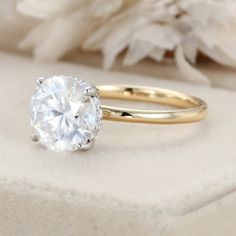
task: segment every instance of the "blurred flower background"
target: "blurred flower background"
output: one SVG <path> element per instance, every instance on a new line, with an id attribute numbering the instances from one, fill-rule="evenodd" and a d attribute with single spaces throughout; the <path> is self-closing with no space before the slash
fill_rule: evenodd
<path id="1" fill-rule="evenodd" d="M 77 49 L 85 51 L 97 51 L 103 54 L 103 68 L 111 69 L 117 57 L 121 54 L 123 65 L 128 66 L 133 65 L 146 58 L 151 58 L 157 63 L 167 60 L 174 60 L 184 79 L 195 83 L 209 85 L 210 81 L 205 75 L 195 68 L 197 61 L 202 57 L 207 57 L 219 64 L 231 67 L 236 67 L 236 0 L 231 0 L 39 0 L 0 0 L 0 49 L 31 53 L 35 59 L 46 62 L 58 60 L 74 50 L 77 54 L 81 52 Z"/>

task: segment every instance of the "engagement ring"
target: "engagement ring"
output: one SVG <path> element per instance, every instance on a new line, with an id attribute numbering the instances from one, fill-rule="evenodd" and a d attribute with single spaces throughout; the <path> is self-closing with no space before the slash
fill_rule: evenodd
<path id="1" fill-rule="evenodd" d="M 174 91 L 160 88 L 128 85 L 112 85 L 92 86 L 76 77 L 62 76 L 52 76 L 50 77 L 40 77 L 37 82 L 37 86 L 35 91 L 32 96 L 30 108 L 31 108 L 31 125 L 34 131 L 32 137 L 33 141 L 38 141 L 44 146 L 55 151 L 66 151 L 86 150 L 92 147 L 103 120 L 108 120 L 126 122 L 161 124 L 171 124 L 195 122 L 201 120 L 206 116 L 207 106 L 204 101 L 196 97 L 190 96 Z M 99 97 L 104 98 L 130 100 L 144 102 L 148 102 L 171 106 L 175 108 L 163 110 L 142 110 L 114 107 L 105 105 L 101 105 Z"/>

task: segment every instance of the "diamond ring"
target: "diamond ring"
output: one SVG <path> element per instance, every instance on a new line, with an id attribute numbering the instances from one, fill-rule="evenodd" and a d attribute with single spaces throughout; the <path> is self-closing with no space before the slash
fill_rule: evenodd
<path id="1" fill-rule="evenodd" d="M 201 120 L 206 116 L 207 106 L 204 101 L 196 97 L 186 95 L 175 91 L 158 88 L 128 85 L 112 85 L 92 86 L 76 77 L 62 76 L 53 76 L 49 77 L 40 77 L 37 81 L 37 86 L 32 96 L 30 105 L 31 115 L 31 125 L 33 129 L 33 133 L 32 137 L 33 141 L 38 141 L 44 146 L 55 151 L 67 151 L 86 150 L 91 148 L 94 142 L 102 123 L 102 120 L 109 120 L 125 122 L 147 123 L 160 124 L 168 124 L 187 123 Z M 176 108 L 165 110 L 142 110 L 130 109 L 101 105 L 99 97 L 103 98 L 120 99 L 156 103 L 175 107 Z"/>

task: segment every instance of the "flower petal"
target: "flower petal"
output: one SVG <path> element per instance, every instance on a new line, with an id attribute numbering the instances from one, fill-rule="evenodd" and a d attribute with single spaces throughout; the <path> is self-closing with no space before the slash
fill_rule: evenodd
<path id="1" fill-rule="evenodd" d="M 198 84 L 206 85 L 210 85 L 210 82 L 208 78 L 199 71 L 191 66 L 186 60 L 184 54 L 183 55 L 183 50 L 181 46 L 178 46 L 176 49 L 175 54 L 175 58 L 177 66 L 183 76 L 184 79 L 191 82 Z"/>

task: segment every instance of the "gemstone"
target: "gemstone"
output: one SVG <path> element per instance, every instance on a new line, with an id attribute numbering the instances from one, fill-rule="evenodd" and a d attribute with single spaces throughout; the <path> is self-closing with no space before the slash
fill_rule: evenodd
<path id="1" fill-rule="evenodd" d="M 39 78 L 38 81 L 38 85 L 32 96 L 30 108 L 31 112 L 31 125 L 34 130 L 35 135 L 38 137 L 39 142 L 48 148 L 55 151 L 74 151 L 78 149 L 88 149 L 92 145 L 101 125 L 102 115 L 100 103 L 98 96 L 98 92 L 96 88 L 77 78 L 64 76 L 51 76 L 53 77 Z"/>

